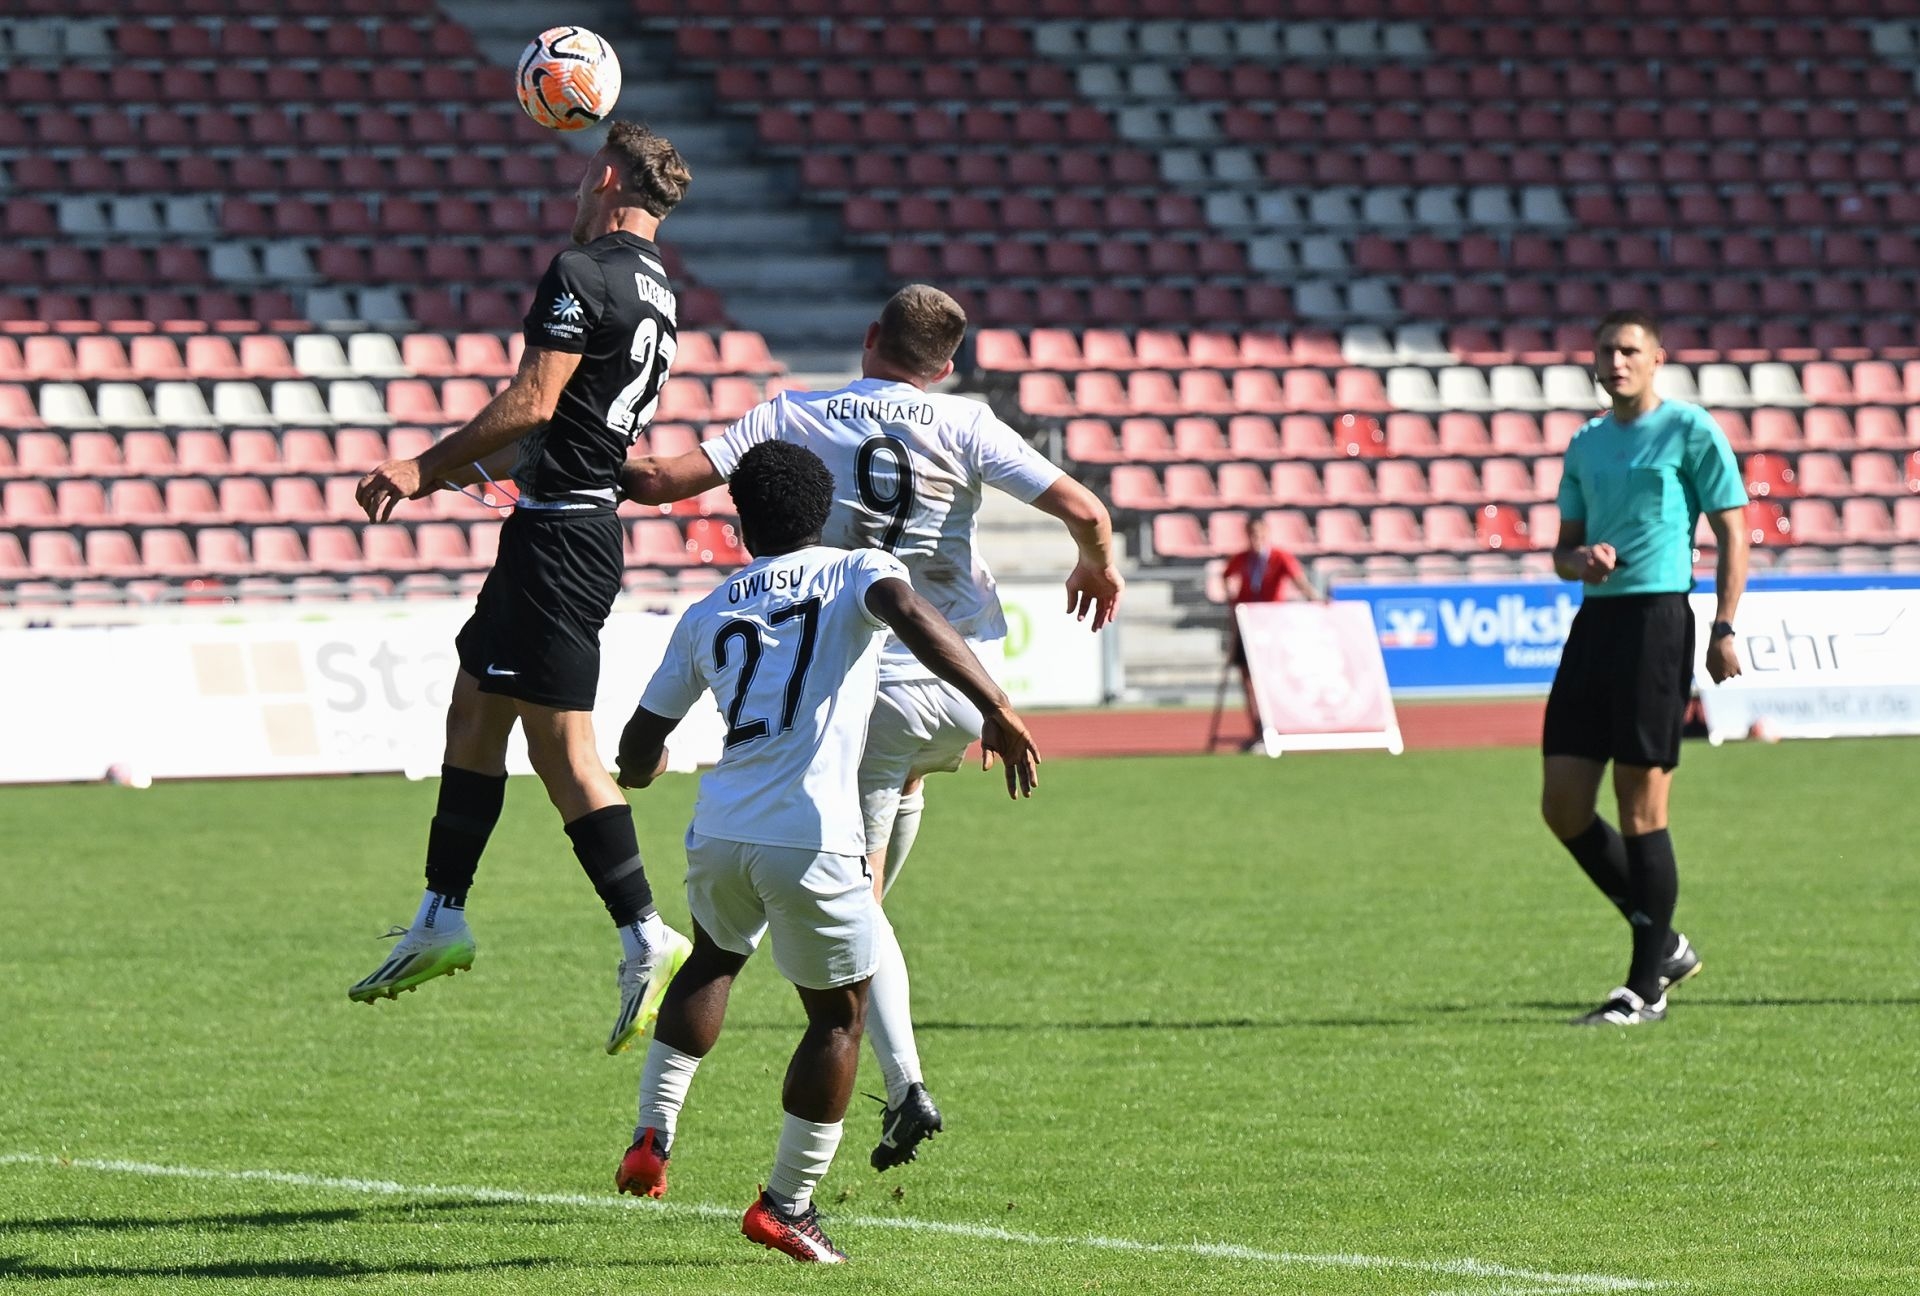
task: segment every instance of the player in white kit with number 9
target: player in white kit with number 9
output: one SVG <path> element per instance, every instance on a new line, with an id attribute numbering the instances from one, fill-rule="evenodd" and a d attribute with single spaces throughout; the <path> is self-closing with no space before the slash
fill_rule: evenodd
<path id="1" fill-rule="evenodd" d="M 770 440 L 802 444 L 822 458 L 834 477 L 834 505 L 823 536 L 829 545 L 885 550 L 904 563 L 916 590 L 946 617 L 991 668 L 1008 630 L 991 575 L 975 550 L 975 520 L 985 486 L 992 486 L 1062 521 L 1077 544 L 1078 560 L 1066 582 L 1069 610 L 1099 630 L 1115 616 L 1123 582 L 1114 564 L 1110 519 L 1104 506 L 977 400 L 927 390 L 948 378 L 968 321 L 954 298 L 928 285 L 909 285 L 890 299 L 864 339 L 861 378 L 835 392 L 783 392 L 751 410 L 722 436 L 678 457 L 631 459 L 622 474 L 623 495 L 646 505 L 686 499 L 729 479 L 748 448 Z M 882 654 L 879 692 L 859 772 L 871 868 L 882 896 L 895 879 L 919 830 L 924 775 L 956 769 L 981 727 L 980 715 L 962 695 L 933 677 L 896 639 Z M 880 1171 L 913 1159 L 919 1143 L 941 1129 L 942 1118 L 925 1090 L 913 1035 L 906 965 L 889 928 L 873 984 L 867 1029 L 888 1088 L 881 1137 L 870 1158 Z"/>

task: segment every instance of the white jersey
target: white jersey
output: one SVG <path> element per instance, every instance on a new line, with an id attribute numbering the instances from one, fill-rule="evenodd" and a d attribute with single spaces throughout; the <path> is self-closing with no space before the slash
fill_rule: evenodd
<path id="1" fill-rule="evenodd" d="M 821 546 L 754 560 L 685 612 L 673 632 L 665 657 L 639 701 L 646 710 L 674 719 L 684 717 L 705 690 L 711 689 L 727 726 L 721 760 L 703 775 L 691 829 L 704 837 L 846 855 L 865 855 L 867 844 L 856 779 L 877 689 L 878 654 L 886 626 L 866 608 L 866 594 L 877 580 L 909 577 L 899 560 L 874 550 L 852 552 Z"/>
<path id="2" fill-rule="evenodd" d="M 872 548 L 894 553 L 907 567 L 915 587 L 966 639 L 989 642 L 1005 638 L 1007 628 L 992 576 L 975 550 L 975 521 L 984 485 L 994 486 L 1029 504 L 1063 473 L 981 402 L 886 380 L 862 379 L 831 392 L 783 392 L 748 412 L 721 437 L 702 446 L 721 477 L 729 479 L 745 452 L 760 441 L 781 440 L 804 446 L 822 458 L 835 480 L 835 503 L 822 537 L 827 544 L 853 549 Z M 882 680 L 933 678 L 902 644 L 890 637 L 882 658 Z"/>

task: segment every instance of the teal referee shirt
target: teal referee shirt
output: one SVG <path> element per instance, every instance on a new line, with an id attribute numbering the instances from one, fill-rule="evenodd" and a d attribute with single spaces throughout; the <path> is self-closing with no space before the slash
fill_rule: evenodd
<path id="1" fill-rule="evenodd" d="M 1702 407 L 1666 399 L 1648 413 L 1623 424 L 1610 412 L 1586 422 L 1568 445 L 1557 503 L 1562 519 L 1585 522 L 1586 544 L 1610 543 L 1622 565 L 1603 583 L 1584 587 L 1588 598 L 1691 591 L 1693 538 L 1700 514 L 1744 507 L 1747 497 L 1738 464 L 1723 432 Z"/>

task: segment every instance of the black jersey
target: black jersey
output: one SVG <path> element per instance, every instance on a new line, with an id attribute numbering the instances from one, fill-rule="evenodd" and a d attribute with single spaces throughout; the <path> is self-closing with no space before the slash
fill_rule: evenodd
<path id="1" fill-rule="evenodd" d="M 617 503 L 619 472 L 629 449 L 653 418 L 677 348 L 677 301 L 653 242 L 620 230 L 558 254 L 550 264 L 523 324 L 527 346 L 580 354 L 583 360 L 561 394 L 553 419 L 524 438 L 513 474 L 523 493 L 536 499 L 595 498 Z"/>

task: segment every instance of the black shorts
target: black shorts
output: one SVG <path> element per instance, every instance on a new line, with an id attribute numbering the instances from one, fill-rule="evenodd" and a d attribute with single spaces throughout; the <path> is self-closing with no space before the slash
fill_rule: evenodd
<path id="1" fill-rule="evenodd" d="M 623 527 L 612 510 L 565 512 L 518 508 L 503 525 L 496 561 L 479 594 L 474 613 L 455 639 L 460 666 L 479 681 L 480 690 L 562 710 L 592 711 L 596 699 L 600 659 L 599 634 L 622 583 L 624 564 Z"/>
<path id="2" fill-rule="evenodd" d="M 1543 754 L 1671 769 L 1679 763 L 1682 727 L 1692 689 L 1695 637 L 1694 618 L 1685 593 L 1586 598 L 1572 625 L 1546 707 L 1543 740 Z"/>

